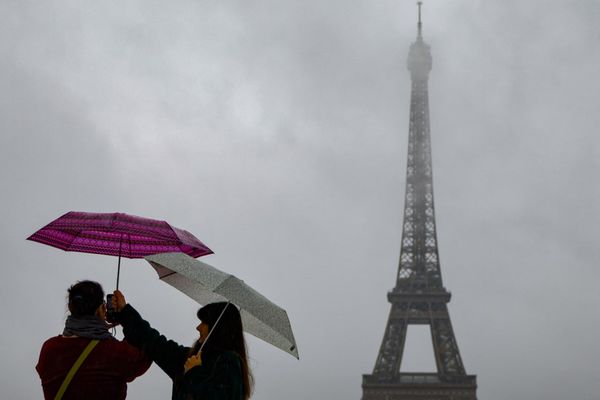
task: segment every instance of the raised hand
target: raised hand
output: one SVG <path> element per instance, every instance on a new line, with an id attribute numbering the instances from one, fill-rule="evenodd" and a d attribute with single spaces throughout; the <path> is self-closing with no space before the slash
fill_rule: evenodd
<path id="1" fill-rule="evenodd" d="M 120 312 L 127 304 L 127 303 L 124 296 L 122 292 L 117 289 L 113 292 L 112 303 L 113 308 L 116 312 Z"/>

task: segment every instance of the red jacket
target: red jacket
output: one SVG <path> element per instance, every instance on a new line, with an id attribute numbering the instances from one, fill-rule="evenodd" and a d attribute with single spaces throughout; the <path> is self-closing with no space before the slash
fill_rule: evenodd
<path id="1" fill-rule="evenodd" d="M 120 341 L 113 338 L 100 341 L 85 360 L 73 378 L 63 397 L 64 400 L 78 399 L 93 400 L 101 400 L 108 399 L 121 400 L 126 398 L 127 388 L 127 383 L 146 372 L 152 362 L 142 352 L 125 341 Z M 41 379 L 45 399 L 54 399 L 64 379 L 76 360 L 90 341 L 90 339 L 77 337 L 69 338 L 58 336 L 47 340 L 42 347 L 36 369 Z"/>

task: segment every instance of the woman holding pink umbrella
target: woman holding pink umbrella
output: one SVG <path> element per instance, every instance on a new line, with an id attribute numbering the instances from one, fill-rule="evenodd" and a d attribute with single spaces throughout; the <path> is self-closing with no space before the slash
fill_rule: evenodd
<path id="1" fill-rule="evenodd" d="M 71 314 L 67 317 L 62 335 L 56 336 L 47 340 L 42 347 L 36 369 L 40 377 L 45 399 L 64 400 L 76 399 L 97 400 L 109 399 L 122 400 L 126 398 L 127 384 L 144 373 L 151 366 L 151 361 L 142 351 L 125 341 L 120 341 L 114 338 L 109 331 L 109 326 L 106 322 L 106 307 L 103 289 L 99 283 L 91 281 L 81 281 L 68 288 L 68 308 Z"/>

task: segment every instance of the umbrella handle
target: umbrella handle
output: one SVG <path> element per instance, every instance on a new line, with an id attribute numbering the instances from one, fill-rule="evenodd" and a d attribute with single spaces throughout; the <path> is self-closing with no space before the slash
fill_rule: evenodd
<path id="1" fill-rule="evenodd" d="M 224 314 L 225 310 L 226 310 L 230 303 L 230 301 L 229 300 L 221 312 L 215 323 L 209 332 L 206 338 L 202 344 L 199 350 L 200 353 L 208 340 L 221 318 Z"/>

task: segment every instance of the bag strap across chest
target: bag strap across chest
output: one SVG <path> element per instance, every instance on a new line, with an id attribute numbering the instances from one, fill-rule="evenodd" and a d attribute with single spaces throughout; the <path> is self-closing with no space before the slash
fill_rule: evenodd
<path id="1" fill-rule="evenodd" d="M 94 348 L 99 342 L 98 338 L 91 341 L 84 349 L 67 374 L 58 391 L 54 399 L 55 400 L 61 400 L 65 392 L 74 376 L 82 364 Z"/>

